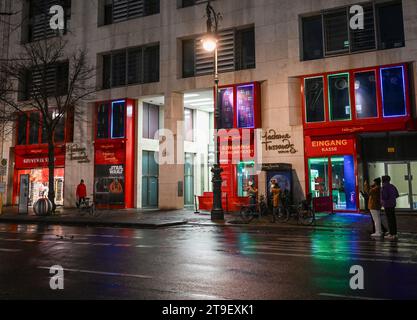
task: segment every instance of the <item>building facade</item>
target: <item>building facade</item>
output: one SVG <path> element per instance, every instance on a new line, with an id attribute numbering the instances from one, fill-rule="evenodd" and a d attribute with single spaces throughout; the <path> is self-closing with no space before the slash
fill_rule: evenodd
<path id="1" fill-rule="evenodd" d="M 247 183 L 254 180 L 261 193 L 267 193 L 269 182 L 274 177 L 293 194 L 294 202 L 303 199 L 307 193 L 312 193 L 317 207 L 324 210 L 357 212 L 364 204 L 360 194 L 365 180 L 372 181 L 375 177 L 390 174 L 400 191 L 399 207 L 405 210 L 417 210 L 417 137 L 416 110 L 417 4 L 414 0 L 357 2 L 353 1 L 255 0 L 216 0 L 211 3 L 221 14 L 219 58 L 222 129 L 261 129 L 261 171 L 254 170 L 254 161 L 243 161 L 225 169 L 223 191 L 227 207 L 245 200 Z M 213 57 L 202 50 L 200 40 L 206 31 L 204 1 L 159 0 L 117 1 L 97 0 L 91 1 L 65 1 L 66 32 L 64 36 L 69 42 L 69 47 L 87 49 L 89 63 L 97 68 L 95 83 L 98 90 L 93 99 L 84 105 L 83 121 L 65 120 L 65 138 L 57 147 L 57 155 L 61 160 L 55 188 L 59 188 L 63 206 L 74 207 L 76 186 L 82 178 L 99 205 L 119 208 L 143 208 L 178 209 L 195 203 L 197 195 L 203 207 L 210 204 L 210 161 L 214 148 L 210 129 L 214 128 Z M 33 200 L 39 192 L 44 180 L 41 131 L 33 141 L 34 129 L 28 128 L 24 147 L 19 147 L 19 136 L 24 137 L 17 127 L 5 154 L 9 158 L 7 204 L 17 204 L 19 195 L 19 171 L 31 175 Z M 15 20 L 22 24 L 20 30 L 11 33 L 10 54 L 17 53 L 22 43 L 36 41 L 47 33 L 33 16 L 25 20 L 24 12 L 36 16 L 36 10 L 30 9 L 31 1 L 16 1 Z M 358 4 L 363 8 L 364 28 L 351 27 L 351 7 Z M 155 161 L 160 158 L 175 157 L 175 164 Z M 168 143 L 163 129 L 170 129 L 172 141 Z M 249 149 L 257 148 L 252 142 Z"/>

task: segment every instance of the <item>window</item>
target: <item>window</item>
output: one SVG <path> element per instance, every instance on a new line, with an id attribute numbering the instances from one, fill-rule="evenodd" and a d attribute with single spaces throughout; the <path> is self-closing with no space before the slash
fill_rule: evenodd
<path id="1" fill-rule="evenodd" d="M 136 84 L 150 83 L 159 81 L 160 68 L 159 63 L 160 58 L 159 53 L 159 45 L 140 47 L 118 51 L 114 53 L 102 55 L 102 89 L 108 89 L 114 87 Z"/>
<path id="2" fill-rule="evenodd" d="M 255 60 L 255 35 L 254 28 L 247 28 L 249 29 L 238 30 L 236 31 L 235 40 L 235 50 L 236 70 L 241 70 L 255 68 L 256 61 Z"/>
<path id="3" fill-rule="evenodd" d="M 106 139 L 110 138 L 112 139 L 125 138 L 125 125 L 126 113 L 125 100 L 122 101 L 117 101 L 110 103 L 105 103 L 99 104 L 97 108 L 96 129 L 96 135 L 97 139 Z"/>
<path id="4" fill-rule="evenodd" d="M 256 66 L 255 37 L 254 27 L 242 29 L 230 29 L 219 31 L 218 38 L 219 38 L 218 53 L 218 72 L 227 72 L 255 68 Z M 211 74 L 214 72 L 214 54 L 206 52 L 202 46 L 202 35 L 194 39 L 182 40 L 182 74 L 184 78 L 189 77 Z"/>
<path id="5" fill-rule="evenodd" d="M 220 117 L 221 127 L 218 129 L 229 129 L 234 128 L 234 112 L 233 108 L 234 104 L 234 92 L 233 87 L 229 88 L 226 88 L 219 90 L 220 100 Z"/>
<path id="6" fill-rule="evenodd" d="M 119 102 L 113 102 L 112 105 L 112 113 L 111 126 L 112 130 L 111 137 L 114 138 L 124 138 L 125 134 L 125 104 L 124 100 Z"/>
<path id="7" fill-rule="evenodd" d="M 31 113 L 29 117 L 29 144 L 31 145 L 35 144 L 39 144 L 39 135 L 40 121 L 40 117 L 39 113 L 37 113 L 33 112 L 35 113 Z"/>
<path id="8" fill-rule="evenodd" d="M 98 107 L 97 114 L 97 138 L 100 139 L 105 139 L 109 137 L 108 133 L 109 129 L 109 105 L 107 104 L 102 104 Z"/>
<path id="9" fill-rule="evenodd" d="M 302 26 L 303 48 L 303 60 L 310 60 L 319 59 L 323 57 L 323 47 L 322 24 L 322 16 L 315 16 L 311 17 L 307 17 L 302 20 Z"/>
<path id="10" fill-rule="evenodd" d="M 349 74 L 342 74 L 338 75 L 332 75 L 328 77 L 329 81 L 329 96 L 330 118 L 333 121 L 351 120 L 350 92 L 349 87 Z"/>
<path id="11" fill-rule="evenodd" d="M 156 135 L 159 130 L 159 106 L 147 103 L 143 103 L 143 138 L 148 139 L 155 139 Z"/>
<path id="12" fill-rule="evenodd" d="M 18 134 L 17 141 L 17 145 L 26 145 L 27 141 L 26 139 L 27 137 L 27 115 L 25 114 L 21 114 L 20 116 L 19 114 L 17 128 Z"/>
<path id="13" fill-rule="evenodd" d="M 355 73 L 355 97 L 356 115 L 358 119 L 374 118 L 378 117 L 377 97 L 376 71 L 367 71 L 365 72 L 361 72 Z"/>
<path id="14" fill-rule="evenodd" d="M 206 0 L 180 0 L 181 2 L 181 6 L 182 8 L 191 6 L 206 2 Z"/>
<path id="15" fill-rule="evenodd" d="M 194 38 L 189 40 L 184 40 L 183 43 L 182 59 L 183 63 L 182 68 L 182 73 L 184 78 L 190 77 L 194 76 L 195 72 L 194 70 L 195 62 L 195 42 Z"/>
<path id="16" fill-rule="evenodd" d="M 28 100 L 35 97 L 42 98 L 46 97 L 62 96 L 67 93 L 68 89 L 69 66 L 68 61 L 46 66 L 38 66 L 31 70 L 25 70 L 21 73 L 19 81 L 19 93 L 18 97 L 20 101 Z"/>
<path id="17" fill-rule="evenodd" d="M 382 68 L 381 71 L 382 93 L 383 111 L 384 117 L 390 117 L 403 116 L 407 115 L 406 102 L 405 84 L 405 80 L 404 67 L 400 66 L 398 67 Z"/>
<path id="18" fill-rule="evenodd" d="M 19 115 L 17 122 L 17 145 L 27 145 L 44 144 L 48 143 L 48 136 L 47 131 L 45 127 L 42 123 L 43 121 L 40 112 L 31 112 Z M 65 142 L 66 124 L 66 118 L 62 117 L 56 127 L 54 133 L 53 137 L 55 143 L 60 143 Z"/>
<path id="19" fill-rule="evenodd" d="M 364 29 L 354 29 L 350 28 L 350 21 L 353 16 L 350 12 L 351 6 L 347 6 L 340 9 L 324 11 L 323 13 L 312 16 L 301 17 L 302 56 L 302 60 L 311 60 L 339 54 L 346 54 L 374 50 L 380 50 L 401 47 L 405 46 L 403 15 L 401 1 L 390 1 L 381 3 L 376 1 L 373 1 L 366 4 L 360 4 L 364 10 Z"/>
<path id="20" fill-rule="evenodd" d="M 338 11 L 327 13 L 324 16 L 325 45 L 326 54 L 342 53 L 349 51 L 349 38 L 348 23 L 347 10 Z"/>
<path id="21" fill-rule="evenodd" d="M 386 3 L 377 5 L 377 12 L 379 24 L 378 26 L 379 28 L 379 49 L 387 49 L 401 47 L 405 46 L 404 28 L 403 19 L 403 12 L 402 5 L 401 1 L 392 3 Z"/>
<path id="22" fill-rule="evenodd" d="M 100 24 L 104 25 L 108 25 L 114 23 L 125 21 L 136 18 L 160 13 L 160 0 L 102 0 L 101 5 L 102 19 Z"/>
<path id="23" fill-rule="evenodd" d="M 316 78 L 309 78 L 304 81 L 306 121 L 308 123 L 320 122 L 324 122 L 325 120 L 324 90 L 324 83 L 323 77 L 318 77 Z"/>
<path id="24" fill-rule="evenodd" d="M 71 0 L 45 0 L 41 1 L 37 0 L 29 0 L 27 7 L 27 16 L 24 16 L 24 20 L 23 25 L 26 25 L 25 33 L 22 38 L 23 42 L 30 42 L 61 35 L 63 31 L 57 30 L 53 30 L 50 26 L 50 20 L 51 16 L 49 12 L 50 8 L 55 5 L 61 5 L 64 9 L 65 18 L 64 35 L 67 31 L 69 26 L 69 22 L 71 18 Z"/>
<path id="25" fill-rule="evenodd" d="M 193 119 L 194 113 L 192 109 L 185 108 L 184 111 L 184 125 L 185 137 L 185 141 L 189 141 L 190 142 L 194 141 L 193 128 L 194 130 L 194 123 Z"/>
<path id="26" fill-rule="evenodd" d="M 255 94 L 254 85 L 250 84 L 251 85 L 246 85 L 237 87 L 237 113 L 238 129 L 255 129 L 255 111 L 254 98 Z"/>

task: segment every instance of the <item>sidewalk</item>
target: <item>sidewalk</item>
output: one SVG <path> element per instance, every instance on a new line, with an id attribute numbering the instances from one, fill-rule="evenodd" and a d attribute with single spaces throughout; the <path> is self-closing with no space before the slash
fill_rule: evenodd
<path id="1" fill-rule="evenodd" d="M 371 220 L 369 215 L 361 214 L 337 214 L 333 215 L 325 214 L 317 214 L 316 226 L 298 226 L 294 220 L 287 223 L 278 223 L 274 224 L 270 223 L 269 217 L 265 217 L 247 224 L 242 223 L 237 215 L 225 214 L 225 222 L 212 222 L 209 213 L 203 213 L 197 214 L 190 210 L 163 211 L 157 210 L 140 210 L 136 209 L 116 210 L 102 210 L 98 217 L 81 216 L 76 209 L 58 209 L 57 215 L 46 217 L 37 217 L 31 212 L 27 215 L 18 215 L 16 207 L 10 208 L 3 210 L 5 211 L 0 217 L 0 223 L 12 223 L 35 224 L 40 223 L 49 224 L 85 226 L 103 226 L 116 227 L 149 228 L 153 229 L 186 224 L 206 226 L 239 226 L 255 228 L 266 228 L 270 227 L 275 228 L 286 227 L 338 229 L 341 228 L 355 230 L 362 232 L 366 232 L 371 231 Z M 409 215 L 397 214 L 398 228 L 400 233 L 417 233 L 417 215 Z"/>

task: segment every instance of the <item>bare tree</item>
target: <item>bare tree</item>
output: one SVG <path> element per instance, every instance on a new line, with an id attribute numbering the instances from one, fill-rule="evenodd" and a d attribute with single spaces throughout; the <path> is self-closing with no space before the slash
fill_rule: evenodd
<path id="1" fill-rule="evenodd" d="M 96 89 L 92 80 L 95 76 L 95 68 L 89 65 L 87 59 L 87 54 L 85 50 L 77 50 L 67 55 L 68 42 L 63 40 L 62 37 L 56 37 L 26 44 L 22 47 L 22 51 L 16 58 L 1 65 L 0 70 L 0 102 L 4 103 L 5 107 L 0 113 L 0 121 L 16 123 L 19 116 L 26 116 L 26 111 L 37 111 L 41 116 L 37 118 L 27 117 L 30 125 L 42 126 L 45 133 L 48 146 L 49 189 L 48 196 L 55 210 L 55 199 L 54 180 L 55 158 L 54 132 L 61 121 L 68 115 L 82 114 L 83 102 L 89 99 Z"/>

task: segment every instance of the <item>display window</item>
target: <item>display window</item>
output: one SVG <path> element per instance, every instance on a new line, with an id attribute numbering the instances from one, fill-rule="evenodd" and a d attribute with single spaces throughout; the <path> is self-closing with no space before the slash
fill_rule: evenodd
<path id="1" fill-rule="evenodd" d="M 257 173 L 255 167 L 255 163 L 253 162 L 243 162 L 237 165 L 237 186 L 238 190 L 237 191 L 238 197 L 247 197 L 248 195 L 247 189 L 251 184 L 255 187 L 257 188 Z"/>
<path id="2" fill-rule="evenodd" d="M 254 114 L 255 116 L 254 107 L 254 85 L 252 84 L 237 87 L 237 110 L 238 124 L 238 128 L 243 129 L 249 129 L 249 128 L 253 129 L 255 126 L 255 121 Z"/>
<path id="3" fill-rule="evenodd" d="M 29 175 L 29 201 L 28 203 L 30 207 L 37 202 L 40 198 L 44 198 L 48 197 L 49 187 L 49 168 L 35 168 L 37 169 L 17 170 L 17 184 L 16 190 L 20 190 L 20 175 Z M 63 205 L 64 197 L 64 175 L 65 171 L 64 168 L 55 168 L 54 173 L 55 204 L 61 206 Z"/>
<path id="4" fill-rule="evenodd" d="M 351 106 L 350 99 L 350 95 L 349 74 L 347 73 L 341 74 L 328 76 L 329 92 L 329 101 L 330 117 L 331 121 L 344 121 L 352 119 Z"/>
<path id="5" fill-rule="evenodd" d="M 317 77 L 313 78 L 309 78 L 305 79 L 304 85 L 305 97 L 305 108 L 306 120 L 308 123 L 323 122 L 325 121 L 325 114 L 324 91 L 324 81 L 323 77 Z"/>
<path id="6" fill-rule="evenodd" d="M 219 90 L 221 106 L 220 104 L 221 111 L 220 109 L 221 119 L 221 128 L 218 129 L 230 129 L 234 128 L 234 92 L 233 87 L 229 88 L 226 88 Z"/>
<path id="7" fill-rule="evenodd" d="M 95 176 L 94 187 L 95 201 L 97 205 L 125 205 L 125 170 L 124 165 L 96 165 L 95 168 Z"/>
<path id="8" fill-rule="evenodd" d="M 373 71 L 358 72 L 354 74 L 355 80 L 355 98 L 356 116 L 358 119 L 377 118 L 378 116 L 377 89 L 377 81 L 376 70 L 371 70 Z"/>
<path id="9" fill-rule="evenodd" d="M 103 103 L 99 104 L 97 108 L 96 123 L 96 137 L 99 139 L 119 139 L 125 137 L 126 117 L 126 106 L 125 100 L 108 103 Z"/>
<path id="10" fill-rule="evenodd" d="M 391 117 L 395 117 L 404 116 L 407 114 L 406 101 L 405 78 L 404 67 L 402 66 L 395 67 L 383 68 L 381 70 L 382 100 L 383 106 L 383 114 L 385 118 Z"/>
<path id="11" fill-rule="evenodd" d="M 313 136 L 320 136 L 324 134 L 331 135 L 337 135 L 349 133 L 372 132 L 378 132 L 383 124 L 388 131 L 398 130 L 408 130 L 416 125 L 411 116 L 410 91 L 408 77 L 408 65 L 403 63 L 398 65 L 382 66 L 313 75 L 302 78 L 301 86 L 303 109 L 303 124 L 306 135 Z"/>

